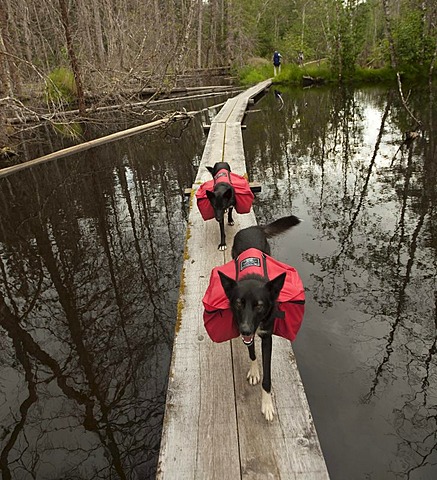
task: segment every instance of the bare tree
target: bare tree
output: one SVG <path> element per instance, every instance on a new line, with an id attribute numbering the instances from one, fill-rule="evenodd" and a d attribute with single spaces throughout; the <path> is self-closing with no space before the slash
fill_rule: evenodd
<path id="1" fill-rule="evenodd" d="M 197 46 L 197 67 L 200 68 L 202 67 L 202 43 L 203 13 L 203 2 L 202 0 L 198 0 L 198 25 Z"/>
<path id="2" fill-rule="evenodd" d="M 79 113 L 84 116 L 86 110 L 84 94 L 79 64 L 74 50 L 67 7 L 66 0 L 59 0 L 60 11 L 61 21 L 64 29 L 67 48 L 68 53 L 73 73 L 75 79 L 77 92 Z"/>
<path id="3" fill-rule="evenodd" d="M 5 3 L 1 2 L 0 5 L 0 93 L 5 93 L 13 97 L 15 91 L 20 94 L 20 81 L 18 71 L 13 58 L 5 54 L 13 52 L 9 38 L 9 34 L 8 23 L 9 25 L 8 12 Z"/>
<path id="4" fill-rule="evenodd" d="M 391 26 L 390 9 L 388 0 L 382 0 L 386 30 L 387 38 L 388 44 L 389 42 L 389 47 L 391 67 L 395 70 L 397 69 L 397 65 L 395 49 L 392 31 Z"/>

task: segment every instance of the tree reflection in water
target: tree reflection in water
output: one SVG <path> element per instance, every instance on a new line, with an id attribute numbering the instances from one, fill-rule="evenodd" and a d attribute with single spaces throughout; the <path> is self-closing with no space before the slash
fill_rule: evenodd
<path id="1" fill-rule="evenodd" d="M 262 112 L 250 115 L 244 141 L 250 178 L 261 182 L 263 190 L 256 202 L 257 217 L 261 223 L 293 212 L 305 220 L 297 229 L 275 241 L 277 257 L 297 267 L 308 290 L 307 311 L 303 327 L 295 345 L 298 361 L 332 479 L 368 478 L 373 479 L 431 479 L 437 476 L 437 364 L 436 359 L 437 317 L 436 310 L 437 249 L 436 200 L 436 128 L 433 122 L 436 106 L 426 89 L 413 92 L 408 101 L 423 123 L 421 136 L 413 142 L 403 143 L 404 133 L 414 127 L 394 90 L 318 90 L 283 91 L 284 107 L 279 112 L 272 93 L 264 100 Z"/>
<path id="2" fill-rule="evenodd" d="M 201 129 L 199 125 L 171 139 L 137 137 L 89 151 L 82 156 L 40 166 L 0 181 L 0 393 L 0 467 L 4 479 L 51 478 L 154 478 L 174 328 L 187 209 L 182 189 L 192 183 L 201 144 Z M 304 219 L 302 225 L 274 241 L 275 256 L 297 267 L 308 290 L 305 322 L 295 344 L 300 369 L 332 479 L 394 479 L 427 480 L 436 477 L 436 373 L 436 156 L 435 106 L 423 91 L 411 94 L 409 101 L 423 123 L 421 138 L 400 147 L 404 133 L 413 127 L 396 93 L 383 90 L 301 89 L 282 92 L 284 107 L 279 110 L 272 91 L 248 118 L 244 139 L 250 179 L 261 181 L 263 190 L 256 198 L 256 214 L 261 223 L 293 212 Z"/>
<path id="3" fill-rule="evenodd" d="M 201 128 L 197 123 L 187 132 L 183 143 L 176 137 L 167 141 L 160 135 L 136 137 L 89 151 L 83 155 L 43 165 L 0 180 L 0 328 L 1 334 L 0 466 L 3 479 L 52 478 L 153 478 L 156 466 L 176 312 L 187 210 L 183 197 L 184 188 L 192 183 L 195 170 L 192 163 L 201 149 Z"/>

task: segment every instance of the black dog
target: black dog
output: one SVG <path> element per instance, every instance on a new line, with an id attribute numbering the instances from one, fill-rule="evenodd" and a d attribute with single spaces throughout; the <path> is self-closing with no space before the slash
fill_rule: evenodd
<path id="1" fill-rule="evenodd" d="M 252 362 L 247 378 L 251 386 L 260 382 L 260 374 L 256 358 L 254 340 L 255 332 L 261 337 L 262 347 L 263 379 L 262 384 L 262 412 L 268 421 L 273 420 L 274 410 L 271 394 L 271 371 L 272 337 L 277 299 L 284 284 L 286 274 L 282 273 L 270 281 L 260 275 L 248 274 L 237 282 L 221 272 L 219 272 L 221 282 L 226 295 L 229 300 L 233 316 L 236 321 L 244 342 L 248 347 L 250 358 Z M 237 258 L 241 253 L 250 248 L 256 248 L 270 256 L 270 247 L 267 239 L 282 233 L 301 222 L 296 216 L 287 216 L 265 226 L 252 226 L 238 232 L 235 236 L 232 251 L 232 258 Z"/>
<path id="2" fill-rule="evenodd" d="M 218 246 L 218 250 L 224 250 L 227 248 L 224 228 L 224 217 L 226 210 L 228 213 L 228 225 L 234 225 L 234 221 L 232 216 L 233 208 L 235 205 L 235 192 L 233 186 L 226 181 L 221 181 L 216 175 L 222 170 L 226 170 L 230 173 L 231 169 L 227 162 L 218 162 L 212 167 L 206 167 L 215 180 L 214 191 L 207 191 L 207 196 L 214 210 L 215 218 L 219 224 L 220 228 L 220 242 Z"/>

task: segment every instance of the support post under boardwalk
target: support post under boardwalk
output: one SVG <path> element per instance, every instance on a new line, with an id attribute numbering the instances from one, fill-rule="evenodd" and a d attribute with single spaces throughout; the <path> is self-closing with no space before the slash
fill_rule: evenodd
<path id="1" fill-rule="evenodd" d="M 219 344 L 213 343 L 204 329 L 202 299 L 208 285 L 212 268 L 230 260 L 233 235 L 239 230 L 257 223 L 253 211 L 244 215 L 234 214 L 235 226 L 225 225 L 228 250 L 218 251 L 219 227 L 215 220 L 204 221 L 195 203 L 195 192 L 199 185 L 212 177 L 204 166 L 227 160 L 235 174 L 246 175 L 246 170 L 241 130 L 241 122 L 249 100 L 267 88 L 271 81 L 265 81 L 229 100 L 212 122 L 192 193 L 181 282 L 177 324 L 170 373 L 157 476 L 158 480 L 253 479 L 321 480 L 329 477 L 290 342 L 278 337 L 273 337 L 272 373 L 273 399 L 276 414 L 272 423 L 267 422 L 261 412 L 261 384 L 250 386 L 246 379 L 250 363 L 247 349 L 239 338 Z M 257 342 L 258 361 L 261 362 L 260 346 Z"/>

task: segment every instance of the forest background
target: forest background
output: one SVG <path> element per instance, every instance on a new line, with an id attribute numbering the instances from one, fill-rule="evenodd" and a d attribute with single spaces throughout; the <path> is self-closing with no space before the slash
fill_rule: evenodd
<path id="1" fill-rule="evenodd" d="M 173 89 L 181 75 L 193 70 L 229 66 L 236 75 L 250 82 L 272 75 L 271 59 L 274 50 L 279 50 L 284 60 L 283 80 L 288 80 L 284 72 L 298 66 L 298 52 L 302 51 L 306 62 L 312 62 L 327 78 L 344 81 L 353 78 L 360 72 L 385 72 L 394 79 L 397 72 L 411 79 L 432 78 L 437 51 L 437 2 L 431 0 L 147 0 L 1 0 L 0 7 L 0 146 L 6 142 L 6 115 L 20 116 L 42 99 L 47 112 L 77 106 L 82 116 L 90 106 L 96 107 L 105 100 L 102 92 L 116 92 L 121 95 L 129 85 L 140 91 L 147 87 L 160 91 Z"/>

